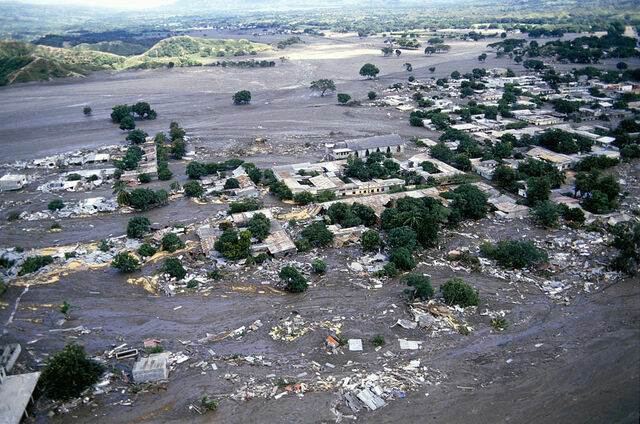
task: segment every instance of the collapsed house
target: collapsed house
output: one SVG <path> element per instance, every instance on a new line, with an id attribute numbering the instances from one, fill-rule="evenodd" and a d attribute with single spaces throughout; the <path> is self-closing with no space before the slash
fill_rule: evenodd
<path id="1" fill-rule="evenodd" d="M 0 178 L 0 192 L 7 191 L 11 191 L 20 190 L 26 183 L 27 185 L 28 180 L 27 176 L 23 174 L 6 174 Z"/>
<path id="2" fill-rule="evenodd" d="M 345 159 L 349 156 L 364 158 L 375 152 L 397 154 L 403 153 L 405 149 L 405 143 L 401 137 L 395 133 L 391 135 L 387 135 L 362 138 L 335 143 L 325 144 L 326 152 L 326 156 L 332 160 Z"/>
<path id="3" fill-rule="evenodd" d="M 276 179 L 283 182 L 291 191 L 294 195 L 300 192 L 306 191 L 316 195 L 324 191 L 329 191 L 335 193 L 339 197 L 351 195 L 362 195 L 387 192 L 396 187 L 404 187 L 405 181 L 397 178 L 381 179 L 373 179 L 369 181 L 362 181 L 356 178 L 350 178 L 350 182 L 345 182 L 339 178 L 347 163 L 346 159 L 312 164 L 308 162 L 274 167 L 273 171 Z"/>

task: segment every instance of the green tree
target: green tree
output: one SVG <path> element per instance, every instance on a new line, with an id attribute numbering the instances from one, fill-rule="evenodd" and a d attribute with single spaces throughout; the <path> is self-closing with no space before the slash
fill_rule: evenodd
<path id="1" fill-rule="evenodd" d="M 425 300 L 434 296 L 434 290 L 430 283 L 430 277 L 424 274 L 412 272 L 405 276 L 403 279 L 407 286 L 412 287 L 412 289 L 405 289 L 404 292 L 408 295 L 410 302 L 417 298 Z"/>
<path id="2" fill-rule="evenodd" d="M 47 208 L 51 211 L 55 211 L 64 208 L 64 202 L 60 199 L 53 199 L 48 203 Z"/>
<path id="3" fill-rule="evenodd" d="M 152 178 L 150 174 L 146 173 L 140 173 L 138 176 L 138 180 L 141 184 L 145 184 L 151 182 Z"/>
<path id="4" fill-rule="evenodd" d="M 179 237 L 175 233 L 169 232 L 163 236 L 161 243 L 162 245 L 162 249 L 172 253 L 179 249 L 185 248 L 185 245 Z"/>
<path id="5" fill-rule="evenodd" d="M 406 226 L 402 226 L 390 230 L 387 236 L 387 243 L 391 249 L 396 249 L 400 247 L 404 247 L 410 251 L 414 251 L 418 243 L 417 240 L 417 233 L 410 227 Z"/>
<path id="6" fill-rule="evenodd" d="M 286 284 L 285 290 L 292 293 L 298 293 L 306 291 L 308 287 L 307 281 L 294 267 L 290 266 L 284 266 L 279 273 L 279 278 L 283 280 Z"/>
<path id="7" fill-rule="evenodd" d="M 366 63 L 366 64 L 362 66 L 359 72 L 360 76 L 365 76 L 370 79 L 375 78 L 380 71 L 379 70 L 376 66 L 370 63 Z"/>
<path id="8" fill-rule="evenodd" d="M 149 208 L 154 202 L 155 198 L 154 192 L 149 189 L 134 189 L 128 194 L 129 200 L 128 204 L 134 208 L 140 210 L 145 210 Z"/>
<path id="9" fill-rule="evenodd" d="M 130 141 L 135 144 L 140 144 L 145 142 L 148 135 L 147 133 L 139 129 L 135 129 L 128 134 L 126 138 L 127 141 Z"/>
<path id="10" fill-rule="evenodd" d="M 306 191 L 301 191 L 303 192 L 296 193 L 293 198 L 293 199 L 297 204 L 302 205 L 306 205 L 313 202 L 314 201 L 314 197 L 310 192 Z"/>
<path id="11" fill-rule="evenodd" d="M 204 189 L 203 188 L 197 181 L 194 180 L 186 182 L 183 186 L 183 190 L 184 189 L 186 195 L 190 197 L 199 197 L 204 193 Z"/>
<path id="12" fill-rule="evenodd" d="M 488 210 L 487 196 L 475 186 L 470 184 L 462 184 L 453 191 L 453 201 L 451 204 L 451 208 L 459 213 L 461 217 L 477 220 L 485 217 Z"/>
<path id="13" fill-rule="evenodd" d="M 224 186 L 222 187 L 226 190 L 238 188 L 240 187 L 239 181 L 235 178 L 231 177 L 226 180 Z"/>
<path id="14" fill-rule="evenodd" d="M 128 222 L 126 233 L 129 238 L 141 238 L 144 234 L 150 230 L 150 226 L 151 224 L 149 220 L 145 217 L 138 216 L 130 219 Z"/>
<path id="15" fill-rule="evenodd" d="M 456 304 L 462 307 L 475 306 L 479 305 L 479 299 L 477 291 L 474 291 L 472 286 L 463 282 L 460 278 L 454 276 L 445 282 L 440 288 L 446 303 L 450 305 Z"/>
<path id="16" fill-rule="evenodd" d="M 270 233 L 270 221 L 265 214 L 261 213 L 255 213 L 248 222 L 248 226 L 249 230 L 253 236 L 262 241 L 268 237 Z"/>
<path id="17" fill-rule="evenodd" d="M 311 82 L 310 89 L 314 91 L 319 91 L 322 98 L 327 91 L 334 92 L 336 88 L 334 81 L 330 79 L 319 79 Z"/>
<path id="18" fill-rule="evenodd" d="M 546 200 L 537 202 L 531 213 L 534 217 L 537 224 L 545 228 L 553 228 L 557 227 L 558 221 L 562 211 L 561 207 L 556 203 L 550 200 Z"/>
<path id="19" fill-rule="evenodd" d="M 104 367 L 99 363 L 86 357 L 83 346 L 73 344 L 69 344 L 49 360 L 40 377 L 40 382 L 44 388 L 45 392 L 53 399 L 60 400 L 65 400 L 74 397 L 78 397 L 88 387 L 98 382 L 99 378 L 104 372 Z"/>
<path id="20" fill-rule="evenodd" d="M 130 115 L 126 115 L 120 122 L 119 128 L 122 130 L 132 131 L 131 130 L 135 129 L 136 125 L 133 119 Z"/>
<path id="21" fill-rule="evenodd" d="M 411 254 L 411 251 L 404 247 L 399 247 L 390 254 L 390 261 L 395 264 L 398 269 L 407 270 L 411 270 L 416 266 Z"/>
<path id="22" fill-rule="evenodd" d="M 214 248 L 221 253 L 223 257 L 232 260 L 237 260 L 249 256 L 251 252 L 250 248 L 251 244 L 251 237 L 252 235 L 250 231 L 242 231 L 239 235 L 233 228 L 227 228 L 213 246 Z"/>
<path id="23" fill-rule="evenodd" d="M 116 255 L 111 263 L 111 267 L 118 269 L 122 272 L 129 273 L 136 271 L 139 267 L 140 263 L 135 257 L 127 252 L 121 252 Z"/>
<path id="24" fill-rule="evenodd" d="M 367 95 L 369 100 L 375 100 L 377 97 L 377 95 L 375 91 L 369 91 Z"/>
<path id="25" fill-rule="evenodd" d="M 187 165 L 186 170 L 186 175 L 187 175 L 192 179 L 197 179 L 203 176 L 207 175 L 207 170 L 203 164 L 196 161 L 192 161 Z"/>
<path id="26" fill-rule="evenodd" d="M 327 228 L 325 222 L 314 222 L 301 231 L 300 236 L 308 240 L 312 245 L 320 247 L 328 245 L 333 240 L 334 236 Z"/>
<path id="27" fill-rule="evenodd" d="M 83 109 L 83 113 L 86 117 L 87 116 L 91 115 L 92 111 L 92 108 L 89 106 L 84 106 Z"/>
<path id="28" fill-rule="evenodd" d="M 546 177 L 535 177 L 528 180 L 527 181 L 526 201 L 528 205 L 534 205 L 538 202 L 548 200 L 551 192 L 551 185 L 549 181 Z"/>
<path id="29" fill-rule="evenodd" d="M 364 250 L 369 251 L 374 251 L 378 249 L 381 245 L 382 241 L 378 232 L 374 230 L 366 230 L 361 237 L 361 243 Z"/>
<path id="30" fill-rule="evenodd" d="M 117 105 L 112 108 L 111 118 L 114 123 L 119 123 L 123 120 L 122 119 L 128 116 L 130 117 L 131 115 L 131 107 L 125 104 L 121 105 Z"/>
<path id="31" fill-rule="evenodd" d="M 251 100 L 251 92 L 247 90 L 242 90 L 235 93 L 232 98 L 233 98 L 234 104 L 238 105 L 241 104 L 248 104 Z"/>
<path id="32" fill-rule="evenodd" d="M 181 159 L 186 153 L 186 144 L 184 140 L 185 139 L 180 138 L 173 140 L 173 144 L 171 150 L 172 154 L 175 159 Z"/>
<path id="33" fill-rule="evenodd" d="M 168 258 L 164 260 L 164 262 L 161 271 L 169 275 L 177 280 L 180 280 L 185 277 L 187 273 L 183 266 L 178 258 Z"/>
<path id="34" fill-rule="evenodd" d="M 171 179 L 173 175 L 173 173 L 166 167 L 162 167 L 164 168 L 159 169 L 158 174 L 158 179 L 162 181 L 166 181 Z"/>

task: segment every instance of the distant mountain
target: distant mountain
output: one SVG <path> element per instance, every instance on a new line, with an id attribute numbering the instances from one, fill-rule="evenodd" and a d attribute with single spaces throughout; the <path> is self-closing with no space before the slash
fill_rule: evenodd
<path id="1" fill-rule="evenodd" d="M 417 7 L 429 7 L 447 4 L 460 3 L 460 1 L 450 0 L 436 0 L 432 1 L 418 0 L 318 0 L 311 1 L 295 0 L 234 0 L 230 1 L 220 0 L 178 0 L 173 4 L 163 8 L 179 12 L 186 11 L 214 12 L 249 11 L 267 11 L 301 9 L 332 8 L 351 8 L 349 9 L 378 8 Z"/>

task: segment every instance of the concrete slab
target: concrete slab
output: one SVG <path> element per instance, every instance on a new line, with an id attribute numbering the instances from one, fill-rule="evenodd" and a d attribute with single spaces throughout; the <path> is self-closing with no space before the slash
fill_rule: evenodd
<path id="1" fill-rule="evenodd" d="M 361 351 L 363 350 L 362 341 L 361 339 L 350 339 L 348 340 L 349 350 L 352 351 Z"/>
<path id="2" fill-rule="evenodd" d="M 153 354 L 136 362 L 132 371 L 133 377 L 136 383 L 141 383 L 166 379 L 168 378 L 168 370 L 167 365 L 168 357 L 168 353 L 160 353 L 158 354 Z"/>
<path id="3" fill-rule="evenodd" d="M 32 394 L 35 388 L 41 372 L 34 372 L 34 373 L 6 376 L 0 385 L 0 422 L 8 424 L 19 424 L 23 416 Z"/>

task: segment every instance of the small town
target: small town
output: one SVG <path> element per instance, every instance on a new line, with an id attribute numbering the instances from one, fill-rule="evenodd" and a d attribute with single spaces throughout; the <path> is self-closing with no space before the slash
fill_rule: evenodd
<path id="1" fill-rule="evenodd" d="M 241 37 L 240 43 L 275 41 L 250 53 L 270 66 L 247 65 L 237 60 L 199 67 L 184 58 L 161 69 L 147 67 L 41 82 L 16 82 L 0 89 L 4 108 L 15 91 L 32 108 L 38 97 L 69 89 L 69 104 L 32 121 L 6 111 L 0 133 L 6 152 L 0 156 L 0 422 L 318 422 L 423 422 L 500 421 L 638 422 L 640 290 L 640 58 L 637 30 L 640 19 L 634 11 L 630 22 L 609 22 L 602 28 L 539 36 L 549 25 L 516 29 L 499 24 L 452 27 L 407 28 L 398 39 L 390 29 L 371 32 L 295 29 L 294 13 L 289 24 L 271 24 L 267 14 L 226 27 L 222 17 L 215 26 L 185 25 L 186 38 Z M 51 134 L 50 119 L 69 119 L 69 136 Z M 76 103 L 90 89 L 101 90 L 92 103 Z M 199 114 L 177 111 L 192 102 Z M 161 87 L 178 78 L 184 88 Z M 221 85 L 202 92 L 205 82 Z"/>

